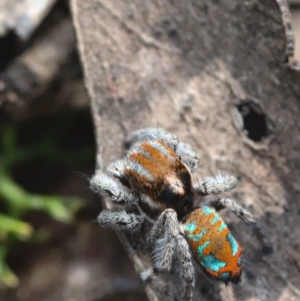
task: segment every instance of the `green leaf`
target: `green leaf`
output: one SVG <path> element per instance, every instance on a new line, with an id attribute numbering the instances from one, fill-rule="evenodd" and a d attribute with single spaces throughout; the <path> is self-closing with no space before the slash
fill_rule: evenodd
<path id="1" fill-rule="evenodd" d="M 15 287 L 18 285 L 19 281 L 16 275 L 10 270 L 5 261 L 6 253 L 7 253 L 6 249 L 2 246 L 0 246 L 0 288 L 3 287 Z"/>
<path id="2" fill-rule="evenodd" d="M 9 178 L 6 174 L 2 173 L 0 175 L 0 196 L 4 199 L 2 200 L 6 201 L 9 208 L 10 213 L 14 216 L 18 216 L 28 209 L 29 209 L 30 205 L 30 203 L 28 199 L 28 195 L 25 190 L 24 190 L 18 185 Z"/>
<path id="3" fill-rule="evenodd" d="M 14 218 L 0 213 L 0 235 L 5 237 L 9 234 L 12 234 L 19 237 L 24 239 L 28 238 L 32 235 L 33 231 L 33 229 L 30 224 L 27 223 L 16 219 Z"/>
<path id="4" fill-rule="evenodd" d="M 15 217 L 18 217 L 30 210 L 42 210 L 49 214 L 53 218 L 59 221 L 66 222 L 70 222 L 74 212 L 74 208 L 78 208 L 79 204 L 81 203 L 79 198 L 75 197 L 50 196 L 46 196 L 27 193 L 27 192 L 14 182 L 6 175 L 0 174 L 0 194 L 9 207 L 9 214 Z"/>

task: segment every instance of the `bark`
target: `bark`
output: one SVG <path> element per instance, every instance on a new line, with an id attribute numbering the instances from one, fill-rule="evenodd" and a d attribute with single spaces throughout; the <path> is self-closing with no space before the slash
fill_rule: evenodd
<path id="1" fill-rule="evenodd" d="M 94 0 L 86 1 L 72 0 L 72 10 L 85 77 L 85 81 L 91 101 L 97 144 L 97 170 L 101 169 L 124 154 L 123 141 L 127 133 L 140 128 L 152 126 L 162 127 L 178 135 L 180 139 L 193 145 L 200 155 L 201 165 L 195 176 L 199 178 L 222 171 L 237 176 L 240 181 L 237 189 L 229 195 L 253 213 L 273 243 L 274 251 L 271 256 L 262 256 L 260 245 L 247 227 L 239 220 L 227 212 L 222 214 L 243 248 L 246 261 L 243 286 L 228 286 L 209 280 L 202 274 L 198 274 L 196 291 L 194 300 L 299 300 L 300 275 L 299 195 L 300 105 L 299 64 L 293 61 L 293 38 L 290 28 L 290 18 L 285 2 L 272 0 L 257 0 L 242 1 L 166 0 L 124 1 Z M 143 231 L 137 234 L 117 233 L 138 273 L 151 265 L 151 249 L 145 242 Z M 150 300 L 180 300 L 182 287 L 175 272 L 155 278 L 144 286 Z M 111 208 L 111 204 L 106 201 L 105 206 Z"/>

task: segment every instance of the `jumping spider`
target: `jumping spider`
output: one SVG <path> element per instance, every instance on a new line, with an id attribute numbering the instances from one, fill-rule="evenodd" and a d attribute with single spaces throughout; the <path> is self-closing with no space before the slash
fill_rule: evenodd
<path id="1" fill-rule="evenodd" d="M 115 162 L 108 168 L 108 172 L 122 183 L 121 185 L 110 177 L 103 173 L 93 176 L 90 182 L 91 189 L 95 192 L 108 195 L 114 203 L 137 206 L 141 214 L 129 213 L 123 210 L 115 212 L 104 210 L 98 215 L 98 221 L 101 226 L 132 231 L 139 229 L 145 219 L 149 220 L 139 207 L 143 204 L 159 211 L 160 215 L 154 222 L 147 239 L 154 246 L 153 267 L 142 274 L 142 278 L 146 278 L 153 272 L 171 271 L 174 254 L 178 257 L 180 276 L 185 287 L 184 298 L 191 301 L 195 285 L 195 274 L 193 262 L 193 257 L 204 272 L 209 276 L 226 283 L 231 282 L 238 283 L 242 272 L 241 248 L 217 212 L 226 207 L 254 229 L 260 242 L 266 247 L 271 246 L 251 214 L 231 199 L 223 198 L 212 201 L 204 205 L 195 206 L 195 196 L 201 197 L 211 194 L 219 194 L 232 189 L 236 186 L 237 182 L 235 177 L 224 175 L 219 175 L 213 178 L 209 177 L 195 183 L 192 182 L 191 173 L 197 168 L 199 159 L 197 155 L 190 145 L 180 142 L 176 136 L 158 128 L 148 128 L 134 132 L 128 136 L 125 142 L 130 148 L 124 158 Z"/>

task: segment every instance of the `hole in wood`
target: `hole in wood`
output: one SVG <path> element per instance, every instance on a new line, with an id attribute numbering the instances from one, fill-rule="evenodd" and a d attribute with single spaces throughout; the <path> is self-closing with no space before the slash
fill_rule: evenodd
<path id="1" fill-rule="evenodd" d="M 244 134 L 251 140 L 255 142 L 260 142 L 266 138 L 271 134 L 270 128 L 268 124 L 268 119 L 267 117 L 256 103 L 249 101 L 247 101 L 240 104 L 236 105 L 236 107 L 242 118 L 243 130 Z"/>

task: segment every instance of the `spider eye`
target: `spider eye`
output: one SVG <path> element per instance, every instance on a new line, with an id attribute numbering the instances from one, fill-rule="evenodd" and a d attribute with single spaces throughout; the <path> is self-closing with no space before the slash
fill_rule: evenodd
<path id="1" fill-rule="evenodd" d="M 189 205 L 187 206 L 185 206 L 183 210 L 186 212 L 190 210 L 191 208 L 191 206 Z"/>
<path id="2" fill-rule="evenodd" d="M 189 196 L 185 198 L 184 207 L 183 209 L 185 213 L 186 212 L 188 211 L 192 208 L 193 204 L 193 197 L 191 196 Z"/>
<path id="3" fill-rule="evenodd" d="M 186 205 L 183 209 L 183 213 L 186 214 L 189 210 L 189 209 Z"/>

